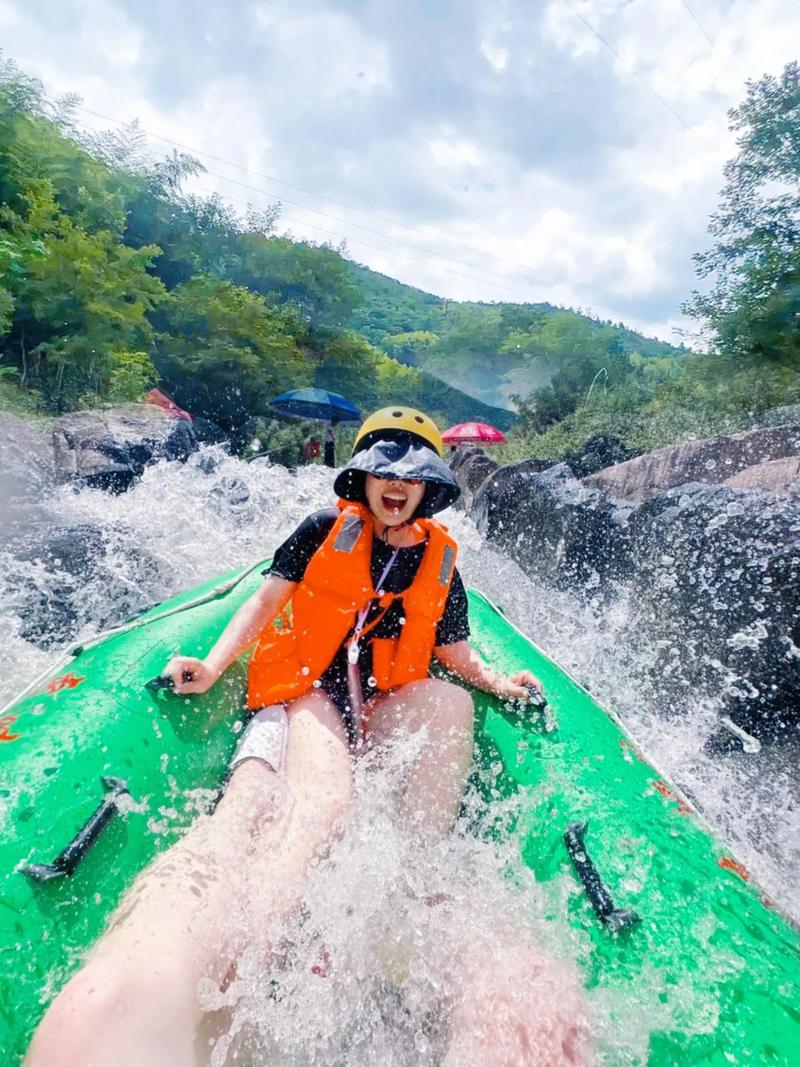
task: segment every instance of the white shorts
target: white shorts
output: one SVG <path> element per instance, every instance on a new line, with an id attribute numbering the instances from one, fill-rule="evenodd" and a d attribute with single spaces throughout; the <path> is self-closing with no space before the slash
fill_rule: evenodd
<path id="1" fill-rule="evenodd" d="M 285 759 L 288 736 L 288 717 L 283 703 L 263 708 L 254 715 L 245 728 L 240 738 L 230 766 L 231 771 L 240 763 L 248 759 L 260 759 L 277 772 L 281 771 Z"/>

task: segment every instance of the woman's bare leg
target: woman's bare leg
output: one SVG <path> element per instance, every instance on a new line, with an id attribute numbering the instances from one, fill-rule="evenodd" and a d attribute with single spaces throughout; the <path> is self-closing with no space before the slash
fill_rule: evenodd
<path id="1" fill-rule="evenodd" d="M 244 934 L 242 864 L 259 823 L 275 814 L 277 775 L 264 764 L 248 761 L 235 769 L 225 795 L 213 815 L 196 823 L 184 836 L 140 875 L 82 969 L 69 981 L 48 1010 L 29 1049 L 26 1067 L 124 1067 L 147 1063 L 152 1067 L 193 1065 L 193 1028 L 202 1011 L 195 993 L 202 978 L 220 981 L 240 949 Z"/>
<path id="2" fill-rule="evenodd" d="M 444 835 L 451 830 L 459 811 L 473 752 L 473 706 L 470 694 L 461 687 L 440 679 L 428 678 L 402 687 L 374 701 L 368 720 L 368 737 L 372 743 L 381 743 L 402 735 L 416 733 L 424 728 L 427 735 L 425 746 L 410 774 L 403 800 L 405 812 L 412 826 L 429 835 Z"/>
<path id="3" fill-rule="evenodd" d="M 258 917 L 258 928 L 263 929 L 265 919 L 280 917 L 292 909 L 301 899 L 309 867 L 326 849 L 335 836 L 342 818 L 349 808 L 352 797 L 352 762 L 347 734 L 340 714 L 333 703 L 320 690 L 312 690 L 288 705 L 289 731 L 285 768 L 287 798 L 279 819 L 263 835 L 251 869 L 250 884 L 251 900 L 259 902 L 252 909 Z"/>
<path id="4" fill-rule="evenodd" d="M 506 925 L 493 929 L 491 937 L 470 935 L 468 926 L 454 913 L 441 931 L 455 965 L 451 980 L 456 995 L 449 1021 L 449 1041 L 441 1067 L 460 1067 L 464 1064 L 479 1064 L 483 1067 L 584 1067 L 589 1062 L 587 1015 L 575 968 L 544 954 L 524 927 Z"/>
<path id="5" fill-rule="evenodd" d="M 194 1035 L 203 1010 L 196 991 L 205 978 L 219 987 L 260 924 L 262 901 L 252 898 L 257 886 L 275 909 L 288 908 L 297 897 L 297 883 L 349 801 L 351 768 L 346 735 L 334 706 L 322 694 L 314 693 L 290 706 L 286 769 L 279 775 L 256 758 L 238 765 L 213 816 L 199 822 L 140 876 L 80 972 L 69 981 L 48 1010 L 28 1051 L 27 1067 L 195 1067 Z"/>

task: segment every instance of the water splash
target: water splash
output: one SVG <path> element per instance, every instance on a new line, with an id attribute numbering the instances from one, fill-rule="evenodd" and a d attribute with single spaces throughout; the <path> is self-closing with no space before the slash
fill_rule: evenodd
<path id="1" fill-rule="evenodd" d="M 314 873 L 302 915 L 283 930 L 284 956 L 277 969 L 254 953 L 243 961 L 236 981 L 222 998 L 209 994 L 209 1029 L 213 1063 L 332 1063 L 404 1065 L 440 1062 L 447 1044 L 447 1005 L 471 965 L 472 945 L 491 955 L 499 931 L 529 938 L 536 951 L 573 961 L 583 954 L 578 933 L 552 923 L 548 894 L 567 894 L 569 884 L 537 885 L 519 862 L 515 839 L 501 848 L 461 834 L 434 850 L 420 851 L 391 820 L 390 790 L 380 771 L 367 762 L 358 770 L 360 795 L 346 836 Z M 33 535 L 52 525 L 96 529 L 102 542 L 102 563 L 78 576 L 61 564 L 28 558 L 33 536 L 16 535 L 0 550 L 1 696 L 9 699 L 54 655 L 25 638 L 27 596 L 32 588 L 46 604 L 67 606 L 74 615 L 76 638 L 83 638 L 141 608 L 225 571 L 270 554 L 307 514 L 332 502 L 330 471 L 312 466 L 293 473 L 262 459 L 246 464 L 210 447 L 181 464 L 163 462 L 147 469 L 141 481 L 123 497 L 61 486 L 30 502 Z M 527 577 L 511 560 L 487 547 L 469 519 L 451 511 L 444 516 L 460 543 L 463 578 L 502 605 L 510 619 L 621 717 L 628 731 L 650 758 L 698 804 L 714 828 L 785 909 L 800 917 L 800 890 L 792 873 L 798 869 L 796 756 L 787 749 L 714 761 L 701 750 L 719 707 L 719 699 L 687 691 L 681 705 L 666 709 L 651 669 L 664 650 L 646 645 L 629 627 L 630 611 L 623 595 L 611 606 L 579 601 Z M 601 1059 L 632 1064 L 643 1062 L 650 1030 L 681 1022 L 680 989 L 665 1001 L 658 974 L 646 976 L 623 1002 L 600 990 L 588 997 L 585 1008 Z M 554 987 L 567 1001 L 574 986 L 568 964 L 555 971 Z M 331 963 L 328 978 L 314 971 L 326 958 Z M 713 1027 L 714 1006 L 710 1000 L 705 1014 Z"/>

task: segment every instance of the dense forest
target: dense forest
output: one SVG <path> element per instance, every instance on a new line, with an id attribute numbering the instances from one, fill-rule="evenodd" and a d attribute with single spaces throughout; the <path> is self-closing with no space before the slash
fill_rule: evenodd
<path id="1" fill-rule="evenodd" d="M 444 423 L 484 417 L 508 429 L 516 416 L 475 400 L 425 372 L 395 361 L 346 324 L 361 296 L 344 257 L 331 247 L 296 242 L 274 234 L 278 208 L 241 218 L 217 199 L 184 195 L 181 182 L 200 167 L 192 158 L 176 154 L 156 163 L 149 162 L 136 129 L 95 137 L 80 136 L 72 120 L 73 101 L 48 102 L 40 85 L 6 62 L 0 69 L 0 382 L 6 403 L 56 412 L 139 397 L 158 382 L 178 403 L 236 436 L 252 415 L 269 415 L 269 400 L 284 389 L 311 384 L 342 391 L 366 410 L 394 401 L 426 407 Z"/>
<path id="2" fill-rule="evenodd" d="M 157 383 L 193 413 L 207 417 L 236 438 L 254 417 L 268 415 L 270 398 L 285 389 L 312 383 L 343 392 L 365 410 L 393 401 L 423 406 L 444 423 L 480 418 L 512 431 L 507 455 L 561 455 L 595 432 L 614 433 L 636 448 L 648 448 L 687 435 L 744 427 L 767 408 L 799 400 L 800 310 L 800 91 L 797 65 L 748 85 L 745 102 L 729 114 L 740 152 L 726 168 L 720 208 L 710 221 L 712 248 L 696 257 L 698 273 L 711 280 L 685 304 L 706 335 L 703 355 L 644 337 L 626 328 L 546 304 L 458 303 L 421 292 L 353 263 L 342 249 L 292 240 L 277 233 L 281 206 L 241 216 L 216 197 L 196 197 L 183 191 L 187 178 L 202 169 L 196 159 L 177 153 L 153 162 L 137 127 L 101 135 L 81 133 L 74 120 L 74 100 L 49 101 L 39 83 L 0 60 L 0 405 L 51 413 L 138 397 Z"/>

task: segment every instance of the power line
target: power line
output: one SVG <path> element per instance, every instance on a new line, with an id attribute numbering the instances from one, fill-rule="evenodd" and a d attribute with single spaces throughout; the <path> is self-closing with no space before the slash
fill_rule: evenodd
<path id="1" fill-rule="evenodd" d="M 484 284 L 489 283 L 508 292 L 525 298 L 526 302 L 541 302 L 525 292 L 500 283 L 495 279 L 500 279 L 504 282 L 515 282 L 513 277 L 484 269 L 472 264 L 466 264 L 449 255 L 425 248 L 384 232 L 371 229 L 350 220 L 336 217 L 304 204 L 282 198 L 284 202 L 327 219 L 405 246 L 433 257 L 478 270 L 483 276 L 479 277 L 432 263 L 428 260 L 402 254 L 394 249 L 374 245 L 361 239 L 282 212 L 281 217 L 302 226 L 307 226 L 346 241 L 357 244 L 412 262 L 420 263 L 457 276 Z M 274 195 L 270 191 L 204 168 L 204 172 L 210 176 L 267 197 Z M 557 277 L 531 274 L 529 269 L 520 265 L 520 269 L 541 285 L 556 286 L 564 283 Z M 80 109 L 114 125 L 124 126 L 114 120 L 85 108 Z M 152 134 L 142 128 L 145 135 L 182 147 L 179 142 Z M 589 287 L 569 281 L 569 288 L 590 292 Z M 226 198 L 249 207 L 249 203 L 225 193 Z M 203 153 L 209 158 L 228 164 L 228 161 L 207 153 Z M 532 287 L 532 282 L 523 277 L 523 283 Z M 247 171 L 238 164 L 229 163 L 239 169 Z"/>
<path id="2" fill-rule="evenodd" d="M 716 47 L 716 43 L 708 33 L 703 25 L 700 21 L 695 13 L 686 1 L 687 0 L 680 0 L 683 6 L 692 18 L 712 49 Z"/>
<path id="3" fill-rule="evenodd" d="M 303 204 L 282 197 L 280 204 L 287 203 L 302 210 L 311 212 L 333 222 L 337 222 L 407 247 L 456 264 L 460 266 L 469 266 L 481 271 L 488 276 L 514 282 L 514 277 L 469 264 L 448 255 L 393 236 L 385 232 L 372 229 L 361 225 L 348 219 L 332 216 Z M 266 196 L 272 195 L 269 191 L 206 169 L 207 175 Z M 531 275 L 531 277 L 543 284 L 551 285 L 559 283 L 554 276 Z M 519 267 L 527 273 L 529 268 Z"/>
<path id="4" fill-rule="evenodd" d="M 569 9 L 593 34 L 612 54 L 626 71 L 634 76 L 651 94 L 686 130 L 690 130 L 691 126 L 672 107 L 649 83 L 649 82 L 634 69 L 629 69 L 618 52 L 580 12 L 574 7 L 570 0 L 562 0 Z"/>
<path id="5" fill-rule="evenodd" d="M 497 283 L 487 276 L 480 277 L 434 264 L 429 260 L 398 252 L 394 249 L 378 246 L 359 238 L 354 238 L 350 236 L 317 224 L 282 213 L 282 218 L 302 226 L 307 226 L 319 231 L 341 239 L 348 243 L 360 245 L 406 261 L 418 263 L 441 271 L 483 284 L 492 283 L 495 287 L 518 296 L 524 297 L 526 303 L 542 303 L 541 299 L 533 299 L 530 293 Z M 227 200 L 247 206 L 251 206 L 249 202 L 226 193 L 221 195 Z"/>
<path id="6" fill-rule="evenodd" d="M 426 238 L 443 242 L 470 252 L 502 263 L 504 262 L 523 270 L 528 270 L 524 265 L 495 255 L 479 248 L 456 241 L 450 238 L 437 236 L 403 223 L 397 220 L 389 219 L 367 209 L 359 208 L 342 201 L 293 184 L 235 162 L 155 133 L 139 126 L 142 133 L 149 137 L 171 145 L 182 150 L 232 167 L 243 172 L 336 205 L 359 214 L 374 218 L 381 222 L 417 234 Z M 78 110 L 124 129 L 125 123 L 81 105 L 76 105 Z M 310 211 L 316 210 L 304 205 L 299 205 Z"/>
<path id="7" fill-rule="evenodd" d="M 686 0 L 680 0 L 683 6 L 691 17 L 706 40 L 714 53 L 717 49 L 717 43 L 710 35 Z M 733 78 L 738 81 L 739 77 L 728 62 L 724 60 L 725 66 Z"/>

